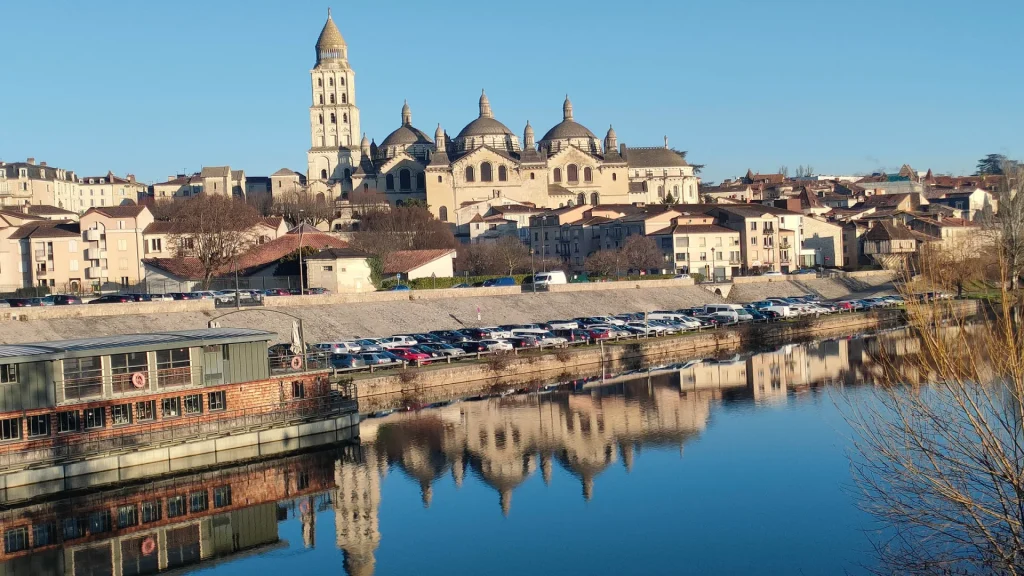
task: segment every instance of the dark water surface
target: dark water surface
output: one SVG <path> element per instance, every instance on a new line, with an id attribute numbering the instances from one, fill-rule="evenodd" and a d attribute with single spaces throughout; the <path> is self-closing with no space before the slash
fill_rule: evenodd
<path id="1" fill-rule="evenodd" d="M 151 485 L 6 511 L 0 517 L 6 537 L 2 574 L 150 574 L 174 569 L 217 575 L 295 574 L 402 575 L 642 574 L 860 574 L 872 562 L 867 534 L 872 522 L 852 501 L 846 446 L 849 430 L 842 416 L 843 395 L 867 396 L 872 367 L 866 357 L 875 346 L 903 349 L 909 342 L 900 331 L 874 336 L 787 346 L 772 352 L 680 366 L 672 370 L 586 383 L 545 393 L 459 402 L 446 406 L 367 419 L 361 425 L 359 442 L 248 466 L 158 482 Z M 49 526 L 55 531 L 54 545 L 18 551 L 17 529 L 34 533 Z M 162 518 L 142 523 L 142 505 L 148 501 L 161 502 Z M 169 519 L 170 503 L 186 512 Z"/>

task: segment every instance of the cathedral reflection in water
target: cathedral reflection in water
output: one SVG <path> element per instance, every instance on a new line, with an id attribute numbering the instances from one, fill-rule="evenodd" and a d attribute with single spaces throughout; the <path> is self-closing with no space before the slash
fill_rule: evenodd
<path id="1" fill-rule="evenodd" d="M 362 421 L 359 442 L 279 459 L 146 483 L 138 486 L 59 500 L 10 506 L 0 513 L 4 545 L 0 560 L 0 574 L 130 576 L 201 567 L 300 544 L 281 541 L 278 523 L 290 519 L 302 523 L 302 547 L 316 547 L 316 523 L 334 515 L 335 545 L 344 553 L 343 568 L 351 576 L 372 575 L 381 535 L 379 516 L 383 478 L 395 470 L 419 483 L 423 506 L 431 506 L 433 484 L 448 474 L 459 487 L 469 474 L 494 489 L 501 514 L 511 514 L 514 490 L 537 471 L 548 484 L 557 465 L 579 480 L 584 500 L 599 494 L 601 473 L 618 462 L 629 471 L 642 449 L 662 446 L 682 450 L 688 439 L 700 435 L 713 415 L 712 406 L 740 399 L 770 405 L 830 385 L 856 385 L 870 380 L 876 368 L 870 359 L 883 350 L 894 356 L 914 352 L 914 340 L 898 330 L 867 338 L 841 339 L 785 346 L 771 352 L 684 364 L 660 370 L 576 383 L 574 389 L 461 402 L 435 409 L 398 413 Z"/>

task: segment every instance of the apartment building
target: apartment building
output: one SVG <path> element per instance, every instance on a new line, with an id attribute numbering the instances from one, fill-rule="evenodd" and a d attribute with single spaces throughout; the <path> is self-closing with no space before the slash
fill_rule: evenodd
<path id="1" fill-rule="evenodd" d="M 91 208 L 80 217 L 81 236 L 84 246 L 84 261 L 87 261 L 86 277 L 91 284 L 118 283 L 122 285 L 135 284 L 146 276 L 142 262 L 145 254 L 144 229 L 155 221 L 146 206 L 132 205 Z"/>
<path id="2" fill-rule="evenodd" d="M 202 182 L 202 188 L 206 193 L 241 197 L 245 197 L 246 185 L 246 180 L 244 171 L 240 170 L 231 170 L 229 166 L 215 166 L 211 167 L 203 167 L 199 175 Z"/>
<path id="3" fill-rule="evenodd" d="M 169 221 L 152 221 L 143 229 L 144 253 L 146 258 L 165 258 L 184 257 L 192 255 L 187 245 L 180 252 L 176 243 L 177 239 L 174 233 L 174 223 Z M 265 217 L 248 229 L 238 231 L 245 236 L 249 244 L 255 246 L 267 243 L 279 238 L 288 232 L 288 224 L 282 217 Z"/>
<path id="4" fill-rule="evenodd" d="M 72 203 L 71 209 L 81 212 L 93 207 L 116 206 L 137 202 L 146 195 L 147 187 L 143 184 L 136 181 L 134 175 L 129 174 L 122 178 L 109 171 L 106 175 L 79 177 L 76 196 Z"/>
<path id="5" fill-rule="evenodd" d="M 779 232 L 779 219 L 768 207 L 755 205 L 717 205 L 708 212 L 715 217 L 720 226 L 739 232 L 741 249 L 740 274 L 756 270 L 781 272 L 777 250 L 780 243 Z"/>
<path id="6" fill-rule="evenodd" d="M 283 168 L 270 175 L 270 191 L 275 202 L 292 199 L 295 194 L 305 190 L 306 186 L 306 177 L 301 173 L 287 168 Z"/>
<path id="7" fill-rule="evenodd" d="M 72 201 L 77 195 L 77 179 L 74 172 L 55 167 L 48 166 L 46 162 L 36 163 L 35 158 L 29 158 L 24 162 L 0 162 L 0 206 L 7 207 L 19 206 L 25 204 L 55 206 L 73 210 Z"/>
<path id="8" fill-rule="evenodd" d="M 738 231 L 715 224 L 715 218 L 709 214 L 680 216 L 672 218 L 669 226 L 649 234 L 655 241 L 664 254 L 666 262 L 665 268 L 673 270 L 678 274 L 700 273 L 706 278 L 723 281 L 740 274 L 742 253 L 740 235 Z"/>
<path id="9" fill-rule="evenodd" d="M 544 257 L 559 257 L 575 266 L 582 266 L 582 262 L 588 255 L 601 248 L 601 230 L 595 227 L 630 214 L 642 213 L 645 209 L 631 205 L 605 204 L 607 205 L 576 205 L 547 211 L 529 218 L 530 223 L 528 241 L 534 254 Z"/>
<path id="10" fill-rule="evenodd" d="M 802 257 L 804 266 L 842 267 L 846 265 L 846 253 L 844 243 L 844 232 L 842 226 L 817 217 L 806 216 L 802 219 L 803 235 L 802 248 L 806 251 L 813 250 L 813 256 L 805 252 Z"/>
<path id="11" fill-rule="evenodd" d="M 192 174 L 178 174 L 170 177 L 164 182 L 153 184 L 150 188 L 149 194 L 158 201 L 180 198 L 187 198 L 201 193 L 203 189 L 202 180 L 199 173 Z"/>
<path id="12" fill-rule="evenodd" d="M 0 251 L 0 291 L 9 292 L 33 286 L 49 287 L 55 291 L 78 291 L 83 284 L 85 265 L 82 259 L 82 246 L 81 237 L 77 223 L 61 222 L 41 219 L 25 223 L 7 232 Z"/>

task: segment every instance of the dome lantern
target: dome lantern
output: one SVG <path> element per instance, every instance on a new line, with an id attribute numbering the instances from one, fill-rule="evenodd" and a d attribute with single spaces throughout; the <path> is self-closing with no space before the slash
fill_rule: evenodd
<path id="1" fill-rule="evenodd" d="M 328 9 L 328 18 L 319 36 L 315 47 L 317 58 L 317 65 L 335 62 L 343 64 L 347 64 L 347 45 L 338 28 L 332 18 L 330 9 Z"/>

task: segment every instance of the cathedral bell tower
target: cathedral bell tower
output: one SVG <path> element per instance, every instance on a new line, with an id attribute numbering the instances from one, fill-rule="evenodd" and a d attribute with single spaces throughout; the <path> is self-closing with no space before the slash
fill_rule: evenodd
<path id="1" fill-rule="evenodd" d="M 351 173 L 359 164 L 360 151 L 358 138 L 361 133 L 358 109 L 356 103 L 354 80 L 355 75 L 348 62 L 347 44 L 333 20 L 329 8 L 327 20 L 315 45 L 316 63 L 311 72 L 311 96 L 310 115 L 311 147 L 308 152 L 308 182 L 341 181 L 343 186 Z"/>

